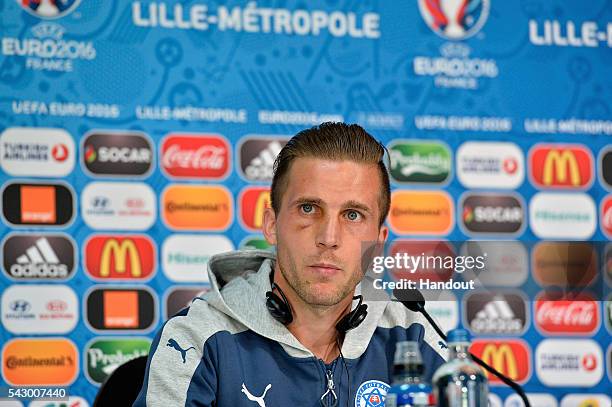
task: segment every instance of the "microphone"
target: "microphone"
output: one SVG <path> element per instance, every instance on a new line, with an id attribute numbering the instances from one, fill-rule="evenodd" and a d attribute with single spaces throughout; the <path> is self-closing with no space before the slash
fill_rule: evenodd
<path id="1" fill-rule="evenodd" d="M 397 302 L 401 303 L 411 311 L 421 313 L 426 319 L 438 334 L 446 343 L 447 337 L 441 329 L 425 309 L 425 301 L 424 297 L 420 291 L 416 289 L 396 289 L 393 290 L 393 294 Z M 524 403 L 525 407 L 531 407 L 528 399 L 524 391 L 520 385 L 491 366 L 486 363 L 471 352 L 468 354 L 477 364 L 481 366 L 489 372 L 497 377 L 504 383 L 513 389 L 517 393 Z"/>

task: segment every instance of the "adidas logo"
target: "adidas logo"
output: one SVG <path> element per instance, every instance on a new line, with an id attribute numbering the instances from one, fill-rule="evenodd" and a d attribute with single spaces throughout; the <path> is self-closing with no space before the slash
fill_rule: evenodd
<path id="1" fill-rule="evenodd" d="M 268 144 L 268 146 L 264 149 L 254 158 L 251 161 L 246 167 L 244 171 L 248 179 L 253 180 L 267 181 L 272 179 L 273 175 L 273 164 L 282 147 L 281 143 L 277 141 L 273 141 Z"/>
<path id="2" fill-rule="evenodd" d="M 68 276 L 68 266 L 61 263 L 57 255 L 46 238 L 37 239 L 34 245 L 25 250 L 25 253 L 16 258 L 16 264 L 10 265 L 10 274 L 15 278 L 26 277 L 51 278 L 64 278 Z"/>
<path id="3" fill-rule="evenodd" d="M 523 321 L 515 316 L 507 301 L 501 296 L 495 296 L 492 300 L 485 305 L 482 310 L 476 313 L 475 317 L 470 324 L 473 331 L 480 333 L 504 333 L 508 334 L 521 332 L 523 328 Z"/>

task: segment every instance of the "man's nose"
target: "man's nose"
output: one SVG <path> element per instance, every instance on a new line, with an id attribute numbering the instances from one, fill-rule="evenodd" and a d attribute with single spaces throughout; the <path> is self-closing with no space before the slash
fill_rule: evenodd
<path id="1" fill-rule="evenodd" d="M 316 238 L 317 247 L 324 248 L 336 248 L 339 246 L 340 232 L 340 223 L 335 217 L 331 216 L 325 216 L 323 220 L 321 221 Z"/>

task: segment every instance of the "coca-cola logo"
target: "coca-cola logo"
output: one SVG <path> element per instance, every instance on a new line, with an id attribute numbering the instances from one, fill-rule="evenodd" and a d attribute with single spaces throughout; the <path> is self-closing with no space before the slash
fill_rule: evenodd
<path id="1" fill-rule="evenodd" d="M 160 151 L 160 158 L 161 168 L 169 178 L 196 179 L 221 179 L 226 177 L 230 170 L 230 149 L 229 144 L 223 137 L 216 135 L 171 135 L 164 139 Z"/>
<path id="2" fill-rule="evenodd" d="M 591 298 L 584 295 L 576 299 L 551 299 L 543 297 L 535 301 L 535 318 L 536 326 L 543 332 L 549 334 L 554 334 L 581 335 L 594 333 L 598 329 L 600 321 L 599 310 L 596 302 Z"/>

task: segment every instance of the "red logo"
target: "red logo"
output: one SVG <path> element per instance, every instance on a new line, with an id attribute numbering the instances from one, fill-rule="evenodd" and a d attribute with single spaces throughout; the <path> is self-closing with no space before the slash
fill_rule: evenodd
<path id="1" fill-rule="evenodd" d="M 546 334 L 574 334 L 581 335 L 594 333 L 598 328 L 600 323 L 599 310 L 596 302 L 590 296 L 582 295 L 580 297 L 571 300 L 567 299 L 549 299 L 544 297 L 536 300 L 535 305 L 535 322 L 537 327 Z"/>
<path id="2" fill-rule="evenodd" d="M 66 311 L 68 307 L 67 303 L 61 300 L 52 300 L 54 301 L 49 301 L 46 305 L 46 309 L 51 312 L 57 312 Z"/>
<path id="3" fill-rule="evenodd" d="M 485 362 L 503 374 L 518 382 L 522 383 L 526 382 L 530 374 L 531 366 L 530 351 L 524 342 L 517 340 L 475 340 L 471 346 L 470 351 Z M 501 380 L 485 371 L 490 384 L 502 384 Z"/>
<path id="4" fill-rule="evenodd" d="M 61 162 L 65 161 L 68 157 L 68 149 L 66 145 L 62 144 L 58 144 L 53 147 L 51 152 L 52 156 L 56 161 Z"/>
<path id="5" fill-rule="evenodd" d="M 532 182 L 538 187 L 549 188 L 559 188 L 566 189 L 570 188 L 583 189 L 589 186 L 592 182 L 594 177 L 593 164 L 593 158 L 590 151 L 587 147 L 580 145 L 550 144 L 539 144 L 530 151 L 529 157 Z"/>
<path id="6" fill-rule="evenodd" d="M 503 160 L 503 167 L 504 171 L 508 174 L 513 174 L 517 171 L 518 167 L 518 162 L 516 158 L 512 157 L 509 157 Z"/>
<path id="7" fill-rule="evenodd" d="M 601 217 L 600 215 L 602 229 L 607 236 L 612 238 L 612 195 L 608 195 L 603 201 L 601 207 Z"/>
<path id="8" fill-rule="evenodd" d="M 270 189 L 266 187 L 248 187 L 241 192 L 239 203 L 239 211 L 242 223 L 245 229 L 252 231 L 261 231 L 263 220 L 264 209 L 271 207 L 270 194 Z"/>
<path id="9" fill-rule="evenodd" d="M 589 354 L 584 355 L 582 359 L 582 364 L 583 368 L 587 371 L 592 371 L 596 369 L 597 367 L 597 357 L 593 354 L 589 353 Z"/>
<path id="10" fill-rule="evenodd" d="M 161 150 L 160 165 L 162 169 L 169 177 L 180 178 L 203 179 L 217 179 L 225 177 L 228 173 L 230 168 L 230 148 L 228 142 L 220 136 L 212 135 L 168 135 L 162 143 Z"/>
<path id="11" fill-rule="evenodd" d="M 88 240 L 85 245 L 85 270 L 93 279 L 104 280 L 142 280 L 150 278 L 154 272 L 156 255 L 154 245 L 150 238 L 139 235 L 123 235 L 119 236 L 99 235 Z"/>

